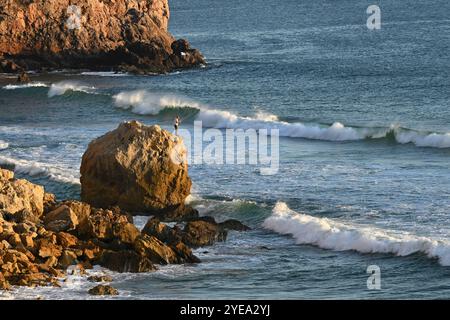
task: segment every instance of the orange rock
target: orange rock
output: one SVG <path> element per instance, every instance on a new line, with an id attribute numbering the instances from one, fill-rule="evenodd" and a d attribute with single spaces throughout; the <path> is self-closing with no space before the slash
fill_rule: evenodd
<path id="1" fill-rule="evenodd" d="M 62 247 L 58 245 L 52 244 L 54 243 L 46 239 L 41 239 L 39 243 L 39 248 L 38 255 L 43 258 L 52 257 L 60 257 L 62 253 Z"/>
<path id="2" fill-rule="evenodd" d="M 76 246 L 78 242 L 78 239 L 74 236 L 68 233 L 64 232 L 60 232 L 56 235 L 57 239 L 57 243 L 61 245 L 62 247 L 67 248 L 69 247 Z"/>

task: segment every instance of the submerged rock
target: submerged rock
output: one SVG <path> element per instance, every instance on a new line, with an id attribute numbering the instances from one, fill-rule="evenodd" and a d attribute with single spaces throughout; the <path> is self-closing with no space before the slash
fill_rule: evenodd
<path id="1" fill-rule="evenodd" d="M 172 134 L 156 125 L 152 126 L 146 126 L 136 121 L 121 123 L 118 128 L 91 142 L 83 156 L 81 166 L 82 200 L 96 207 L 106 208 L 113 206 L 117 206 L 124 210 L 141 214 L 171 216 L 171 213 L 179 219 L 186 215 L 192 216 L 197 213 L 191 208 L 184 205 L 184 201 L 190 193 L 191 181 L 188 175 L 187 162 L 179 163 L 172 160 L 173 153 L 185 148 L 181 139 L 176 139 Z"/>
<path id="2" fill-rule="evenodd" d="M 219 222 L 219 226 L 224 229 L 230 230 L 241 231 L 247 231 L 252 229 L 241 222 L 235 219 L 230 219 L 220 223 Z"/>

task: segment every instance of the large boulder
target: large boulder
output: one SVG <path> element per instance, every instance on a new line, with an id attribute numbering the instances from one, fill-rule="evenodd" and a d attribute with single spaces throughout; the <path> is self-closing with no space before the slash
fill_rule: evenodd
<path id="1" fill-rule="evenodd" d="M 25 209 L 39 218 L 43 214 L 44 208 L 44 189 L 42 186 L 36 185 L 26 180 L 14 178 L 14 172 L 0 168 L 0 209 L 10 214 L 15 214 L 20 212 Z"/>
<path id="2" fill-rule="evenodd" d="M 157 125 L 147 126 L 135 121 L 121 123 L 118 128 L 91 142 L 87 150 L 82 157 L 81 170 L 81 194 L 82 200 L 96 207 L 105 208 L 113 206 L 117 206 L 124 210 L 136 213 L 152 215 L 152 214 L 161 215 L 176 210 L 178 218 L 185 212 L 192 216 L 192 208 L 184 207 L 184 201 L 190 193 L 191 181 L 188 175 L 188 169 L 187 162 L 174 161 L 173 155 L 185 151 L 183 141 Z"/>

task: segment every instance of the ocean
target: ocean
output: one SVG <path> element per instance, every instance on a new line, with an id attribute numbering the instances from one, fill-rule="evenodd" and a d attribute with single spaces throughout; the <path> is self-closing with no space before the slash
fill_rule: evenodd
<path id="1" fill-rule="evenodd" d="M 423 299 L 450 298 L 450 126 L 450 37 L 449 2 L 445 0 L 416 1 L 296 0 L 265 1 L 171 0 L 170 31 L 178 38 L 186 38 L 205 55 L 208 65 L 200 68 L 153 76 L 63 70 L 46 74 L 33 74 L 31 84 L 17 85 L 13 76 L 0 75 L 0 166 L 14 169 L 16 175 L 43 185 L 60 199 L 80 199 L 79 169 L 82 155 L 91 140 L 117 127 L 121 121 L 136 119 L 147 124 L 158 124 L 171 131 L 174 114 L 181 114 L 183 129 L 193 131 L 194 121 L 201 120 L 205 129 L 279 129 L 279 168 L 275 175 L 262 175 L 258 165 L 240 164 L 190 164 L 193 187 L 190 203 L 204 215 L 214 216 L 218 220 L 239 219 L 253 228 L 248 232 L 230 232 L 227 242 L 194 250 L 203 262 L 197 265 L 165 265 L 155 272 L 140 274 L 117 274 L 96 268 L 89 273 L 113 273 L 113 285 L 121 294 L 113 299 Z M 87 292 L 92 285 L 84 276 L 72 275 L 58 288 L 16 288 L 10 292 L 0 292 L 0 298 L 91 299 Z M 369 30 L 366 25 L 368 5 L 379 4 L 381 11 L 381 29 Z M 379 266 L 380 289 L 368 287 L 368 266 Z M 147 217 L 136 217 L 135 223 L 143 227 Z"/>

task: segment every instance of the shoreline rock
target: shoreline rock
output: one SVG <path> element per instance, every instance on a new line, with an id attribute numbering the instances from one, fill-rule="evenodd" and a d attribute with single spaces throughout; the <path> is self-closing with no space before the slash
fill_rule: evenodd
<path id="1" fill-rule="evenodd" d="M 142 231 L 138 230 L 134 225 L 132 216 L 118 207 L 107 209 L 96 208 L 83 202 L 68 200 L 58 203 L 54 196 L 45 192 L 43 188 L 23 179 L 15 180 L 13 172 L 0 168 L 0 199 L 2 199 L 0 213 L 0 289 L 9 290 L 15 285 L 22 286 L 43 286 L 48 285 L 59 286 L 59 281 L 64 278 L 69 267 L 74 266 L 82 272 L 98 264 L 115 272 L 150 272 L 156 270 L 158 265 L 193 263 L 202 262 L 193 253 L 191 247 L 210 245 L 217 241 L 225 241 L 226 230 L 211 217 L 204 217 L 187 221 L 183 230 L 177 225 L 170 227 L 164 224 L 157 217 L 150 217 Z M 32 195 L 32 200 L 41 205 L 31 205 L 26 199 L 18 198 L 18 194 L 23 196 Z M 91 280 L 106 281 L 107 278 L 92 278 Z M 40 190 L 36 193 L 27 192 L 31 190 Z"/>
<path id="2" fill-rule="evenodd" d="M 136 121 L 122 122 L 117 128 L 92 141 L 83 156 L 80 169 L 81 177 L 81 197 L 83 201 L 97 207 L 107 208 L 113 206 L 117 206 L 134 214 L 145 215 L 155 215 L 168 221 L 177 221 L 198 217 L 198 211 L 184 204 L 185 200 L 190 193 L 192 183 L 189 177 L 187 161 L 180 163 L 173 160 L 173 154 L 186 149 L 181 138 L 176 137 L 166 130 L 161 129 L 158 125 L 146 126 Z"/>
<path id="3" fill-rule="evenodd" d="M 95 71 L 122 71 L 140 74 L 164 73 L 179 69 L 199 66 L 206 63 L 200 52 L 190 47 L 189 43 L 183 39 L 175 40 L 168 30 L 168 25 L 170 14 L 168 0 L 156 0 L 152 1 L 140 0 L 119 1 L 81 0 L 74 3 L 68 0 L 47 1 L 43 0 L 4 0 L 0 6 L 0 72 L 21 74 L 25 71 L 48 71 L 58 69 L 87 69 Z M 21 80 L 26 81 L 28 77 L 22 76 Z"/>

